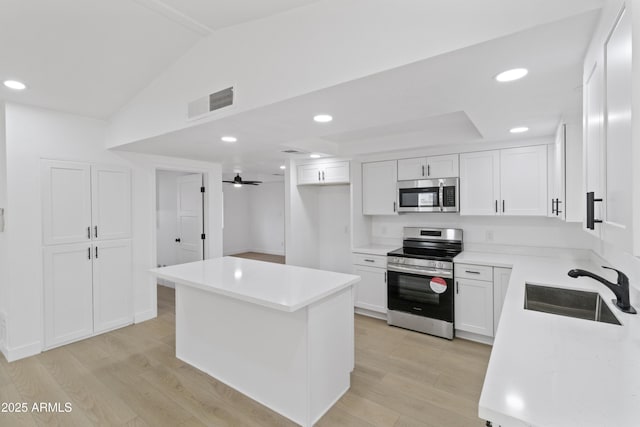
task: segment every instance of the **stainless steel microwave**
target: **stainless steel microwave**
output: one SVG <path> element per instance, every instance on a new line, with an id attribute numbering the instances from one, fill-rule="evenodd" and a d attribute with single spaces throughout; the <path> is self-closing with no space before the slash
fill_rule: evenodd
<path id="1" fill-rule="evenodd" d="M 459 178 L 444 178 L 442 179 L 405 181 L 401 181 L 397 183 L 398 205 L 398 212 L 459 212 Z"/>

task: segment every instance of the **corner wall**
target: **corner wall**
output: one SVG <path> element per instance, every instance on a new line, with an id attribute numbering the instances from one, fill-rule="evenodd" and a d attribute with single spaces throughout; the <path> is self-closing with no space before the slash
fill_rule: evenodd
<path id="1" fill-rule="evenodd" d="M 6 215 L 8 214 L 7 193 L 7 168 L 6 145 L 5 105 L 0 102 L 0 208 L 5 209 L 5 231 L 0 231 L 0 352 L 7 358 L 6 341 L 6 335 L 7 331 L 6 324 L 6 310 L 9 305 L 7 289 L 8 285 L 8 248 L 6 228 Z"/>

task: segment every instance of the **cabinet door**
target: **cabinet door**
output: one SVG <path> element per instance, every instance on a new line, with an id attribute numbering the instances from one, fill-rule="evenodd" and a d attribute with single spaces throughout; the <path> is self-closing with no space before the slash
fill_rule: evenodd
<path id="1" fill-rule="evenodd" d="M 131 238 L 131 175 L 128 169 L 107 166 L 93 165 L 92 170 L 92 221 L 93 225 L 92 234 L 94 240 Z"/>
<path id="2" fill-rule="evenodd" d="M 511 269 L 494 267 L 493 281 L 494 309 L 494 332 L 497 332 L 499 322 L 503 305 L 505 299 L 511 273 Z"/>
<path id="3" fill-rule="evenodd" d="M 408 180 L 416 180 L 425 178 L 427 175 L 427 159 L 423 157 L 420 158 L 401 159 L 397 161 L 397 181 Z"/>
<path id="4" fill-rule="evenodd" d="M 432 178 L 436 178 L 459 177 L 459 158 L 457 154 L 453 155 L 448 155 L 428 157 L 427 160 L 427 177 Z"/>
<path id="5" fill-rule="evenodd" d="M 386 271 L 385 269 L 355 265 L 353 273 L 361 277 L 361 281 L 356 285 L 355 302 L 356 307 L 383 313 L 387 313 L 387 294 Z"/>
<path id="6" fill-rule="evenodd" d="M 482 151 L 484 152 L 465 153 L 460 155 L 460 215 L 498 215 L 498 205 L 500 197 L 500 151 Z"/>
<path id="7" fill-rule="evenodd" d="M 605 132 L 604 147 L 606 153 L 603 159 L 605 163 L 604 195 L 603 200 L 604 215 L 602 227 L 602 239 L 624 251 L 632 253 L 633 231 L 633 192 L 638 190 L 633 184 L 633 168 L 638 166 L 632 163 L 632 34 L 630 10 L 623 11 L 605 44 L 605 118 L 604 128 Z"/>
<path id="8" fill-rule="evenodd" d="M 81 163 L 43 160 L 41 164 L 42 197 L 43 209 L 43 241 L 45 245 L 75 243 L 91 240 L 91 182 L 90 165 Z"/>
<path id="9" fill-rule="evenodd" d="M 297 181 L 298 185 L 315 184 L 320 184 L 321 180 L 321 170 L 319 166 L 315 165 L 301 165 L 297 167 Z"/>
<path id="10" fill-rule="evenodd" d="M 327 184 L 346 183 L 350 183 L 350 170 L 348 160 L 343 162 L 336 162 L 325 164 L 321 166 L 322 170 L 321 172 L 322 182 Z"/>
<path id="11" fill-rule="evenodd" d="M 92 249 L 90 244 L 86 243 L 51 246 L 44 248 L 44 298 L 45 348 L 49 348 L 93 335 L 92 269 Z"/>
<path id="12" fill-rule="evenodd" d="M 456 279 L 455 310 L 455 319 L 454 321 L 455 329 L 493 337 L 494 325 L 493 319 L 494 315 L 493 300 L 493 283 L 489 282 L 467 279 Z"/>
<path id="13" fill-rule="evenodd" d="M 563 122 L 557 129 L 554 144 L 548 145 L 548 199 L 549 199 L 547 216 L 563 220 L 565 219 L 566 204 L 565 195 L 565 168 L 566 126 Z"/>
<path id="14" fill-rule="evenodd" d="M 97 333 L 133 323 L 133 298 L 132 275 L 132 252 L 130 240 L 111 240 L 94 244 L 93 286 L 94 330 Z"/>
<path id="15" fill-rule="evenodd" d="M 362 163 L 363 185 L 363 215 L 393 215 L 397 214 L 396 205 L 396 198 L 397 190 L 396 186 L 397 168 L 397 161 L 385 161 L 381 162 Z"/>
<path id="16" fill-rule="evenodd" d="M 603 198 L 602 188 L 603 164 L 602 160 L 603 156 L 603 113 L 604 109 L 603 98 L 603 78 L 601 65 L 596 63 L 584 86 L 584 142 L 585 146 L 584 153 L 584 172 L 585 192 L 594 192 L 596 198 Z M 584 231 L 599 237 L 601 232 L 601 226 L 597 223 L 594 230 L 587 229 L 586 216 L 584 214 Z M 595 203 L 594 210 L 594 218 L 603 219 L 602 203 Z M 586 195 L 583 194 L 583 206 L 586 206 Z"/>
<path id="17" fill-rule="evenodd" d="M 514 215 L 547 216 L 547 149 L 546 145 L 506 149 L 500 151 L 500 173 L 501 203 L 499 207 L 503 215 Z"/>

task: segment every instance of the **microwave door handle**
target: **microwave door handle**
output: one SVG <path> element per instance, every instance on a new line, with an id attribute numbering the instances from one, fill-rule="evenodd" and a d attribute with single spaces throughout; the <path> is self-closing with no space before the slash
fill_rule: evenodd
<path id="1" fill-rule="evenodd" d="M 440 211 L 442 212 L 444 208 L 443 194 L 444 184 L 442 181 L 440 181 L 439 186 L 439 203 Z"/>

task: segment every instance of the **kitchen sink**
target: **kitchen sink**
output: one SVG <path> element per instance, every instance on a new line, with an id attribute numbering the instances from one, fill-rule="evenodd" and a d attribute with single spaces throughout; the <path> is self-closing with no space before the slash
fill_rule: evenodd
<path id="1" fill-rule="evenodd" d="M 559 315 L 612 324 L 621 325 L 598 293 L 585 291 L 538 285 L 526 283 L 524 308 L 530 310 Z"/>

